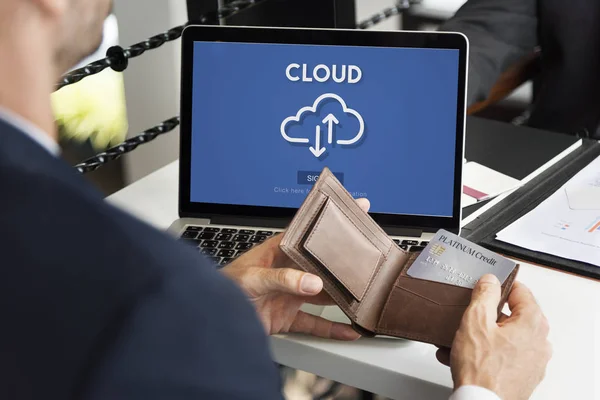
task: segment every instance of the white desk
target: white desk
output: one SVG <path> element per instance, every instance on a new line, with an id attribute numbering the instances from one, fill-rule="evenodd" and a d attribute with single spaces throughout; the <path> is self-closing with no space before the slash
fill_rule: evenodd
<path id="1" fill-rule="evenodd" d="M 342 343 L 292 335 L 272 337 L 272 346 L 275 360 L 284 365 L 309 372 L 394 399 L 447 399 L 451 391 L 452 383 L 449 370 L 435 360 L 435 347 L 414 342 L 391 339 L 364 339 L 351 343 Z M 532 399 L 575 399 L 579 400 L 600 399 L 600 283 L 556 271 L 524 264 L 518 278 L 532 289 L 548 318 L 551 326 L 550 338 L 554 346 L 554 355 L 547 372 L 547 376 Z M 109 197 L 108 201 L 130 212 L 159 229 L 165 230 L 177 217 L 177 161 L 163 168 Z M 339 317 L 340 313 L 335 308 L 329 307 L 322 311 L 325 315 Z"/>

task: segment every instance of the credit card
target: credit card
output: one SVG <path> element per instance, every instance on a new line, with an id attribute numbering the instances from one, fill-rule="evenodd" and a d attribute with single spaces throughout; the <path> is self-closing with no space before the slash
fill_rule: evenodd
<path id="1" fill-rule="evenodd" d="M 445 230 L 439 230 L 430 242 L 407 271 L 407 275 L 415 278 L 459 286 L 469 288 L 473 288 L 480 278 L 484 275 L 490 273 L 495 275 L 502 284 L 513 271 L 517 264 L 514 262 Z"/>

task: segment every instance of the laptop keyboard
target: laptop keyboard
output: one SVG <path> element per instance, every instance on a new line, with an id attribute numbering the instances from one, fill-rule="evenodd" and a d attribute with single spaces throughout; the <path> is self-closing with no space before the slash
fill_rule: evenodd
<path id="1" fill-rule="evenodd" d="M 207 257 L 218 265 L 223 266 L 227 264 L 256 245 L 262 243 L 270 237 L 277 233 L 277 231 L 270 230 L 237 229 L 229 228 L 194 226 L 187 226 L 181 235 L 180 240 L 198 249 L 199 252 Z"/>
<path id="2" fill-rule="evenodd" d="M 394 239 L 394 242 L 402 249 L 406 251 L 413 252 L 418 252 L 424 250 L 425 248 L 429 243 L 428 241 L 408 240 L 406 240 Z"/>
<path id="3" fill-rule="evenodd" d="M 223 266 L 227 264 L 256 245 L 260 244 L 280 231 L 272 230 L 239 229 L 204 226 L 192 226 L 188 225 L 184 231 L 180 234 L 180 240 L 198 249 L 199 252 L 207 257 L 219 266 Z M 394 242 L 405 251 L 414 252 L 422 251 L 429 242 L 410 239 L 394 239 Z"/>

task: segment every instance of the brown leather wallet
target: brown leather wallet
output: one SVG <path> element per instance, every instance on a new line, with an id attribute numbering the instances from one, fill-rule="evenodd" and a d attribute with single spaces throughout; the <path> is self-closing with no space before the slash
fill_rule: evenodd
<path id="1" fill-rule="evenodd" d="M 325 168 L 320 175 L 319 179 L 304 201 L 284 235 L 280 247 L 299 267 L 322 278 L 325 290 L 352 322 L 353 328 L 364 336 L 384 335 L 409 339 L 450 348 L 463 315 L 471 299 L 472 289 L 413 278 L 405 274 L 419 254 L 403 251 L 369 215 L 362 210 L 329 169 Z M 498 310 L 499 315 L 509 294 L 519 269 L 518 265 L 502 285 L 502 295 Z"/>

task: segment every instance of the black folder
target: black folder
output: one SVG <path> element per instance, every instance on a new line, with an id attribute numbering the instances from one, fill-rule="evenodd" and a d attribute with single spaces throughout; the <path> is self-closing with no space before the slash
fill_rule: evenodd
<path id="1" fill-rule="evenodd" d="M 496 234 L 512 223 L 517 220 L 536 207 L 595 159 L 600 156 L 600 142 L 589 139 L 583 139 L 582 145 L 560 161 L 514 192 L 492 208 L 481 215 L 462 229 L 461 236 L 482 246 L 506 256 L 592 278 L 600 279 L 600 267 L 590 264 L 559 257 L 544 253 L 534 251 L 496 240 Z M 514 146 L 520 146 L 517 141 Z M 538 145 L 543 146 L 543 141 Z"/>
<path id="2" fill-rule="evenodd" d="M 518 180 L 522 182 L 532 179 L 563 154 L 576 147 L 580 139 L 579 137 L 522 126 L 518 126 L 504 122 L 489 120 L 478 117 L 468 116 L 466 125 L 465 158 L 469 161 L 473 161 Z M 462 217 L 465 219 L 478 211 L 492 200 L 480 202 L 463 209 Z"/>

